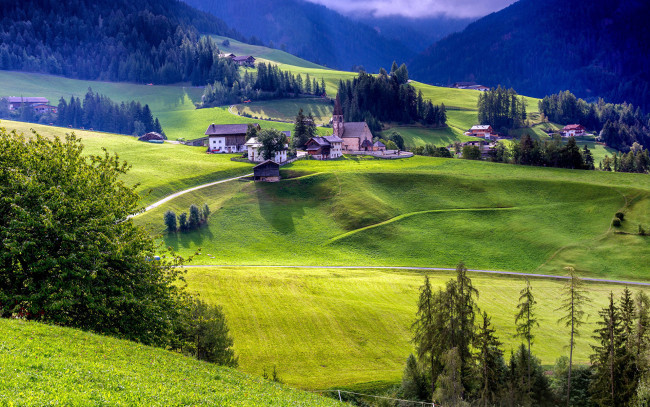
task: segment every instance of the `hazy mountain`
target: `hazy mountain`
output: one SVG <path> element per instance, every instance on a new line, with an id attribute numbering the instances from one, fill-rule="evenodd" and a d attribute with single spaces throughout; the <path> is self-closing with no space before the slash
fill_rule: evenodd
<path id="1" fill-rule="evenodd" d="M 415 54 L 410 48 L 398 41 L 387 38 L 366 24 L 340 14 L 323 6 L 299 0 L 185 0 L 188 4 L 222 18 L 231 27 L 249 37 L 254 36 L 266 45 L 270 43 L 293 54 L 308 60 L 331 67 L 350 70 L 353 66 L 362 66 L 369 71 L 377 71 L 381 66 L 389 68 L 393 60 L 404 61 L 411 59 Z"/>
<path id="2" fill-rule="evenodd" d="M 590 98 L 602 97 L 613 102 L 629 101 L 648 110 L 650 106 L 650 26 L 646 21 L 650 11 L 650 2 L 642 0 L 598 0 L 587 2 L 580 0 L 521 0 L 497 13 L 491 14 L 469 25 L 465 30 L 439 41 L 413 60 L 409 67 L 411 76 L 431 83 L 448 84 L 458 81 L 476 81 L 489 86 L 503 85 L 514 88 L 520 93 L 539 97 L 568 88 L 579 97 Z"/>
<path id="3" fill-rule="evenodd" d="M 452 18 L 441 16 L 437 17 L 411 18 L 400 16 L 374 17 L 375 16 L 351 16 L 352 18 L 373 28 L 384 37 L 401 42 L 411 50 L 417 53 L 422 52 L 433 43 L 452 33 L 459 32 L 476 19 L 460 18 Z"/>

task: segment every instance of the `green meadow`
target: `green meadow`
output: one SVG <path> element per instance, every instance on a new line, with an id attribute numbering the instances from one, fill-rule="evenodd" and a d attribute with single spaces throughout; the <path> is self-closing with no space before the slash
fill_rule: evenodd
<path id="1" fill-rule="evenodd" d="M 106 148 L 111 153 L 116 153 L 123 160 L 127 161 L 132 167 L 123 180 L 129 185 L 139 184 L 138 189 L 143 197 L 142 204 L 145 206 L 175 192 L 208 182 L 246 174 L 251 172 L 252 164 L 230 161 L 232 155 L 206 154 L 204 147 L 193 147 L 169 143 L 159 144 L 140 142 L 134 137 L 107 133 L 74 130 L 75 135 L 81 139 L 88 154 L 103 154 L 102 148 Z M 58 136 L 62 138 L 73 129 L 1 120 L 0 125 L 8 130 L 15 130 L 26 135 L 31 135 L 31 128 L 46 137 Z"/>
<path id="2" fill-rule="evenodd" d="M 243 104 L 235 105 L 236 112 L 239 114 L 247 114 L 256 117 L 267 119 L 278 120 L 286 122 L 294 122 L 299 109 L 303 109 L 304 115 L 312 114 L 315 120 L 316 124 L 327 124 L 331 120 L 333 109 L 333 105 L 328 99 L 314 98 L 298 98 L 294 99 L 285 99 L 265 101 L 259 101 Z"/>
<path id="3" fill-rule="evenodd" d="M 195 264 L 261 265 L 422 266 L 454 267 L 461 258 L 473 268 L 527 272 L 542 270 L 558 274 L 567 266 L 574 266 L 581 274 L 607 278 L 647 279 L 645 260 L 650 254 L 647 237 L 617 234 L 610 224 L 618 210 L 628 213 L 628 223 L 634 227 L 646 221 L 644 216 L 650 191 L 650 183 L 647 175 L 539 168 L 453 159 L 418 157 L 405 160 L 390 160 L 348 157 L 340 160 L 325 162 L 302 160 L 283 167 L 284 180 L 271 184 L 242 181 L 218 185 L 188 194 L 137 217 L 135 221 L 161 238 L 163 242 L 185 256 L 197 253 Z M 191 233 L 165 234 L 162 219 L 165 210 L 186 211 L 190 204 L 206 202 L 213 209 L 208 226 Z M 610 258 L 615 246 L 634 241 L 633 249 L 620 251 Z M 567 250 L 581 254 L 566 259 Z"/>
<path id="4" fill-rule="evenodd" d="M 222 305 L 227 316 L 242 370 L 256 375 L 275 366 L 281 378 L 291 385 L 306 389 L 383 387 L 400 382 L 406 359 L 413 350 L 410 327 L 415 317 L 418 288 L 422 285 L 424 273 L 387 270 L 249 268 L 224 268 L 191 268 L 187 276 L 189 287 L 207 301 Z M 524 278 L 469 273 L 480 293 L 478 305 L 490 315 L 506 356 L 521 342 L 514 338 L 514 318 L 519 291 L 526 285 Z M 560 315 L 556 310 L 563 280 L 533 279 L 532 284 L 536 300 L 540 327 L 535 330 L 534 354 L 546 365 L 552 365 L 559 356 L 567 355 L 568 331 L 556 322 Z M 581 331 L 574 354 L 574 362 L 587 365 L 592 344 L 591 333 L 596 327 L 597 313 L 605 304 L 610 290 L 617 295 L 624 286 L 587 282 L 588 296 L 593 301 L 584 308 L 589 316 Z M 429 273 L 434 290 L 455 275 L 450 272 Z M 292 250 L 299 250 L 299 246 L 293 246 Z"/>
<path id="5" fill-rule="evenodd" d="M 2 318 L 0 325 L 0 405 L 11 406 L 190 406 L 333 406 L 342 404 L 333 400 L 297 390 L 231 369 L 221 367 L 160 349 L 148 347 L 131 342 L 60 327 Z"/>

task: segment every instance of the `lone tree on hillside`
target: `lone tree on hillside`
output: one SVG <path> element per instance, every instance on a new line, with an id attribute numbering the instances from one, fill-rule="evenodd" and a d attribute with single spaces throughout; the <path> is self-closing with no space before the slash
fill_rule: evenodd
<path id="1" fill-rule="evenodd" d="M 570 328 L 570 341 L 568 346 L 570 351 L 568 369 L 567 392 L 567 405 L 569 405 L 571 397 L 571 384 L 572 362 L 573 349 L 575 348 L 575 337 L 579 336 L 579 327 L 583 324 L 585 315 L 583 307 L 589 300 L 586 294 L 582 281 L 577 275 L 572 267 L 568 267 L 569 275 L 569 279 L 563 289 L 563 296 L 561 306 L 555 311 L 561 311 L 566 314 L 558 320 L 558 323 L 564 323 L 565 326 Z"/>
<path id="2" fill-rule="evenodd" d="M 528 279 L 526 279 L 526 287 L 520 291 L 519 304 L 516 306 L 519 310 L 515 317 L 516 331 L 515 336 L 522 338 L 527 342 L 528 348 L 528 364 L 527 368 L 528 384 L 527 382 L 529 392 L 531 389 L 531 376 L 530 372 L 531 356 L 531 347 L 534 337 L 532 331 L 534 327 L 539 325 L 535 316 L 534 307 L 536 303 L 532 292 L 532 288 Z"/>
<path id="3" fill-rule="evenodd" d="M 257 140 L 261 144 L 259 151 L 262 156 L 265 160 L 269 160 L 273 158 L 276 153 L 284 150 L 287 143 L 288 143 L 286 135 L 274 129 L 265 129 L 258 132 Z"/>
<path id="4" fill-rule="evenodd" d="M 125 184 L 121 177 L 130 169 L 128 165 L 107 152 L 98 156 L 84 155 L 82 142 L 72 134 L 65 137 L 48 139 L 37 134 L 29 138 L 0 128 L 0 212 L 0 308 L 0 317 L 19 317 L 78 328 L 138 341 L 146 344 L 167 346 L 174 335 L 174 329 L 186 296 L 176 282 L 182 272 L 180 258 L 151 262 L 157 247 L 146 231 L 134 225 L 128 216 L 139 211 L 140 197 L 134 188 Z"/>

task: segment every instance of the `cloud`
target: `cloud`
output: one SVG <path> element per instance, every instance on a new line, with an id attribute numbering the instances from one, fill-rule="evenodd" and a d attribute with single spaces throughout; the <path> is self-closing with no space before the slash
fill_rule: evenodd
<path id="1" fill-rule="evenodd" d="M 515 0 L 307 0 L 325 6 L 347 15 L 360 13 L 373 15 L 379 17 L 398 15 L 415 18 L 445 15 L 449 17 L 468 18 L 481 17 L 510 5 Z"/>

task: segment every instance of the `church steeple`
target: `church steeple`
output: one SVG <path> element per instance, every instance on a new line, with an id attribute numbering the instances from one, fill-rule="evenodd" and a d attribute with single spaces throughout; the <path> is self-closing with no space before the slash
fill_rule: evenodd
<path id="1" fill-rule="evenodd" d="M 332 121 L 333 131 L 333 135 L 342 138 L 344 131 L 344 122 L 343 113 L 338 95 L 336 96 L 335 103 L 333 113 Z"/>

